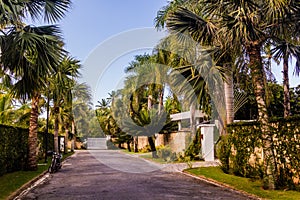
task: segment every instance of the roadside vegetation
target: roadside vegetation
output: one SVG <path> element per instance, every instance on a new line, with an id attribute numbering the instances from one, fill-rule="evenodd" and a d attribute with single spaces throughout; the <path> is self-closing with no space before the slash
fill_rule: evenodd
<path id="1" fill-rule="evenodd" d="M 51 163 L 51 157 L 48 157 L 47 162 L 48 163 L 44 163 L 41 159 L 38 164 L 38 169 L 35 171 L 18 171 L 4 174 L 4 175 L 0 177 L 0 200 L 5 199 L 6 199 L 20 188 L 25 184 L 37 177 L 39 176 L 46 171 L 47 171 Z M 70 156 L 74 154 L 74 152 L 70 152 L 68 153 L 63 155 L 63 161 L 69 157 Z"/>
<path id="2" fill-rule="evenodd" d="M 211 176 L 227 184 L 234 184 L 229 181 L 234 180 L 240 184 L 232 185 L 267 198 L 278 198 L 279 194 L 286 195 L 296 195 L 287 198 L 296 198 L 299 193 L 288 190 L 299 190 L 300 166 L 299 148 L 300 144 L 299 122 L 300 108 L 300 85 L 290 89 L 288 71 L 293 67 L 294 75 L 300 76 L 300 36 L 299 32 L 300 10 L 299 2 L 292 0 L 261 1 L 250 0 L 246 1 L 216 0 L 210 1 L 178 0 L 170 1 L 158 12 L 154 22 L 158 30 L 167 30 L 168 35 L 155 46 L 152 52 L 136 56 L 124 69 L 127 75 L 124 82 L 124 88 L 111 92 L 108 98 L 99 100 L 96 110 L 92 110 L 90 88 L 84 83 L 77 82 L 80 76 L 81 62 L 70 55 L 65 48 L 63 38 L 58 23 L 71 7 L 71 0 L 27 0 L 7 0 L 0 3 L 0 46 L 1 50 L 0 81 L 0 118 L 1 128 L 7 132 L 1 135 L 0 161 L 0 181 L 24 176 L 30 179 L 43 171 L 43 167 L 38 167 L 39 158 L 43 157 L 50 146 L 55 151 L 59 151 L 59 136 L 64 136 L 64 152 L 68 153 L 68 143 L 71 143 L 71 151 L 75 150 L 77 138 L 111 136 L 110 148 L 125 148 L 130 152 L 149 152 L 151 158 L 161 163 L 202 160 L 201 145 L 202 135 L 196 127 L 195 111 L 200 109 L 205 115 L 201 123 L 214 123 L 218 119 L 218 134 L 222 136 L 216 139 L 218 156 L 222 164 L 221 169 L 228 174 L 224 174 L 218 168 L 194 169 L 190 172 Z M 187 111 L 192 113 L 190 122 L 185 124 L 193 138 L 181 154 L 174 153 L 170 146 L 156 146 L 155 141 L 158 134 L 165 136 L 178 130 L 179 124 L 171 120 L 171 115 Z M 9 143 L 12 134 L 21 137 L 14 127 L 24 127 L 25 135 L 20 145 Z M 272 72 L 273 67 L 282 67 L 283 80 L 276 80 Z M 51 145 L 47 146 L 46 141 L 41 142 L 38 132 L 51 135 Z M 47 24 L 38 27 L 25 24 L 26 19 Z M 142 137 L 148 141 L 147 145 L 139 147 L 138 140 Z M 27 155 L 18 152 L 14 148 L 21 147 L 29 151 Z M 251 120 L 251 122 L 234 123 L 234 120 Z M 0 187 L 14 190 L 15 186 L 11 185 Z M 30 172 L 7 173 L 26 169 Z M 15 159 L 7 162 L 11 153 Z M 21 165 L 18 159 L 26 163 Z M 41 114 L 47 115 L 41 119 Z M 262 190 L 261 187 L 272 191 Z M 241 177 L 252 177 L 247 179 Z"/>
<path id="3" fill-rule="evenodd" d="M 0 181 L 0 199 L 3 200 L 7 199 L 12 193 L 16 191 L 29 181 L 37 177 L 41 174 L 46 170 L 48 169 L 49 164 L 45 164 L 47 165 L 38 165 L 38 167 L 37 171 L 20 171 L 4 174 L 6 175 L 1 176 Z"/>
<path id="4" fill-rule="evenodd" d="M 300 199 L 300 192 L 296 191 L 288 190 L 278 190 L 272 191 L 263 189 L 262 187 L 262 183 L 260 180 L 242 177 L 235 176 L 230 174 L 226 174 L 219 168 L 221 167 L 202 167 L 204 168 L 200 168 L 188 169 L 184 171 L 186 172 L 200 177 L 204 177 L 210 180 L 216 181 L 218 183 L 224 184 L 230 187 L 256 196 L 264 199 L 281 200 L 291 200 Z"/>
<path id="5" fill-rule="evenodd" d="M 219 132 L 221 136 L 217 141 L 222 153 L 218 155 L 224 171 L 237 176 L 255 178 L 262 181 L 263 188 L 272 190 L 287 189 L 298 190 L 300 172 L 298 151 L 300 143 L 299 133 L 293 130 L 300 129 L 297 120 L 299 113 L 299 86 L 290 89 L 289 76 L 289 70 L 293 69 L 294 75 L 299 76 L 300 69 L 299 22 L 300 17 L 299 2 L 295 1 L 217 1 L 188 1 L 176 0 L 170 2 L 158 11 L 155 23 L 158 30 L 166 30 L 169 34 L 157 44 L 152 53 L 137 55 L 128 66 L 124 66 L 127 77 L 124 82 L 124 88 L 113 92 L 109 98 L 100 100 L 97 112 L 97 117 L 104 134 L 112 136 L 112 142 L 120 148 L 126 148 L 130 151 L 138 152 L 138 137 L 147 137 L 150 151 L 153 159 L 179 156 L 171 154 L 162 157 L 158 155 L 159 151 L 155 145 L 155 134 L 167 134 L 179 128 L 170 119 L 171 114 L 198 109 L 207 115 L 207 121 L 212 123 L 216 119 L 220 121 Z M 199 153 L 201 144 L 199 136 L 190 150 L 190 154 L 183 153 L 188 158 L 192 159 L 203 156 Z M 283 72 L 283 80 L 276 80 L 271 70 L 280 67 Z M 195 123 L 192 118 L 189 126 L 192 136 L 196 135 Z M 233 120 L 253 120 L 253 122 L 235 124 Z M 191 93 L 196 94 L 194 100 Z M 155 127 L 162 127 L 157 131 Z M 186 82 L 191 87 L 186 87 Z"/>

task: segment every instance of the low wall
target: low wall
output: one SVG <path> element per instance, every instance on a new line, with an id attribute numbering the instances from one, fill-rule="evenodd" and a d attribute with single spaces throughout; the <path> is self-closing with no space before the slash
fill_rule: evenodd
<path id="1" fill-rule="evenodd" d="M 180 132 L 176 132 L 165 134 L 156 134 L 155 145 L 156 146 L 164 146 L 168 145 L 171 147 L 172 151 L 177 153 L 180 152 L 184 152 L 190 142 L 190 132 L 186 131 L 178 131 Z M 138 149 L 142 149 L 149 145 L 148 140 L 149 139 L 145 136 L 139 136 L 138 139 Z"/>
<path id="2" fill-rule="evenodd" d="M 262 151 L 264 143 L 264 137 L 268 137 L 272 144 L 270 148 L 273 156 L 271 158 L 274 163 L 274 167 L 275 183 L 277 187 L 284 187 L 292 183 L 299 185 L 300 169 L 300 116 L 295 117 L 291 117 L 284 119 L 277 119 L 269 122 L 267 135 L 263 137 L 260 124 L 257 122 L 245 122 L 233 123 L 227 127 L 228 135 L 222 137 L 219 147 L 219 155 L 223 171 L 231 172 L 237 175 L 248 177 L 259 176 L 263 168 L 264 155 Z"/>

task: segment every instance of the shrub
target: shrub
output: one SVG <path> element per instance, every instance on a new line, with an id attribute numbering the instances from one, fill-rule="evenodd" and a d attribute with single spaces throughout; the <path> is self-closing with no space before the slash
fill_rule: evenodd
<path id="1" fill-rule="evenodd" d="M 171 150 L 170 146 L 166 145 L 168 146 L 160 147 L 157 151 L 157 155 L 165 161 L 170 162 L 175 161 L 177 160 L 176 153 Z"/>
<path id="2" fill-rule="evenodd" d="M 263 168 L 263 161 L 261 155 L 263 141 L 262 138 L 262 134 L 259 123 L 254 122 L 234 123 L 228 126 L 227 129 L 228 135 L 221 137 L 221 141 L 218 145 L 218 156 L 221 162 L 221 167 L 224 172 L 228 173 L 232 173 L 239 176 L 248 177 L 258 177 L 262 178 L 265 170 Z M 300 155 L 299 151 L 300 147 L 300 116 L 295 116 L 297 117 L 281 118 L 270 120 L 269 127 L 269 135 L 272 140 L 271 150 L 273 154 L 272 158 L 275 164 L 274 168 L 275 184 L 276 188 L 288 188 L 293 189 L 297 188 L 298 183 L 296 181 L 300 176 Z"/>
<path id="3" fill-rule="evenodd" d="M 0 176 L 6 173 L 25 169 L 27 165 L 28 143 L 28 136 L 29 132 L 28 128 L 15 127 L 4 125 L 0 125 Z M 38 142 L 39 150 L 38 152 L 40 156 L 43 156 L 45 144 L 44 139 L 44 133 L 38 132 Z M 49 149 L 53 147 L 53 135 L 48 133 L 48 139 Z"/>
<path id="4" fill-rule="evenodd" d="M 201 131 L 199 128 L 196 133 L 196 135 L 192 142 L 191 143 L 185 151 L 184 153 L 185 157 L 189 157 L 189 159 L 194 160 L 198 159 L 198 160 L 200 159 L 199 156 L 201 149 Z"/>
<path id="5" fill-rule="evenodd" d="M 145 146 L 141 149 L 139 149 L 139 152 L 144 153 L 146 153 L 151 152 L 151 148 L 150 145 L 147 145 Z"/>

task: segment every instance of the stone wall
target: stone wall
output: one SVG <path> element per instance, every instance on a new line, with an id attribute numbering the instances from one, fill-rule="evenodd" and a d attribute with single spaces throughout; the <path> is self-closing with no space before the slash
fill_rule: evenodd
<path id="1" fill-rule="evenodd" d="M 169 145 L 174 152 L 185 152 L 183 151 L 187 148 L 190 141 L 190 132 L 188 131 L 178 131 L 180 132 L 175 132 L 167 134 L 156 134 L 155 145 L 158 146 L 156 147 L 164 145 L 163 146 Z M 139 137 L 138 138 L 138 149 L 142 149 L 148 145 L 149 145 L 148 140 L 149 139 L 145 136 L 141 136 Z"/>

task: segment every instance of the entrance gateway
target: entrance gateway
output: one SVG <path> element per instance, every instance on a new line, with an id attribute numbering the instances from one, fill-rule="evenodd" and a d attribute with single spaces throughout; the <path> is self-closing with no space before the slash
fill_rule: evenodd
<path id="1" fill-rule="evenodd" d="M 87 138 L 87 149 L 90 150 L 106 150 L 107 148 L 106 141 L 108 140 L 105 138 Z"/>

